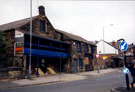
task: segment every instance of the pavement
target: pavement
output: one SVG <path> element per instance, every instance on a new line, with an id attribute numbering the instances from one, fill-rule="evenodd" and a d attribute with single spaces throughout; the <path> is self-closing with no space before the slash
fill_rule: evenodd
<path id="1" fill-rule="evenodd" d="M 135 92 L 135 88 L 130 88 L 130 90 L 126 90 L 128 89 L 124 86 L 123 87 L 119 87 L 111 89 L 111 92 Z"/>
<path id="2" fill-rule="evenodd" d="M 59 83 L 74 81 L 81 80 L 85 79 L 98 77 L 103 76 L 106 74 L 114 72 L 118 71 L 116 72 L 121 72 L 122 68 L 113 68 L 115 69 L 111 68 L 107 68 L 109 69 L 104 69 L 100 70 L 99 74 L 96 69 L 96 71 L 92 71 L 77 73 L 69 74 L 71 73 L 64 73 L 53 75 L 48 75 L 46 76 L 33 78 L 29 80 L 30 79 L 25 79 L 15 80 L 9 81 L 3 80 L 5 81 L 0 81 L 0 90 L 3 89 L 14 88 L 18 87 L 22 87 L 36 85 L 40 85 L 44 84 L 49 85 Z"/>

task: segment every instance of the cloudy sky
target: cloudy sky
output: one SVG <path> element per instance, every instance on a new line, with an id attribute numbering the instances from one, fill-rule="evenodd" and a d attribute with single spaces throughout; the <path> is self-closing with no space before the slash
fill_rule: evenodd
<path id="1" fill-rule="evenodd" d="M 121 38 L 123 38 L 129 43 L 135 43 L 135 1 L 125 1 L 127 0 L 121 1 L 123 0 L 117 1 L 118 0 L 113 1 L 105 0 L 106 1 L 98 0 L 100 1 L 77 0 L 73 1 L 73 0 L 68 1 L 58 0 L 60 1 L 46 0 L 33 0 L 33 12 L 32 10 L 33 16 L 38 15 L 38 6 L 41 5 L 45 6 L 46 12 L 46 14 L 50 21 L 56 29 L 60 29 L 67 32 L 81 36 L 86 39 L 92 41 L 99 40 L 103 38 L 103 28 L 104 26 L 105 36 L 105 40 L 108 41 L 117 40 Z M 17 20 L 29 17 L 30 15 L 30 0 L 0 0 L 0 25 Z M 113 27 L 108 25 L 113 24 Z"/>

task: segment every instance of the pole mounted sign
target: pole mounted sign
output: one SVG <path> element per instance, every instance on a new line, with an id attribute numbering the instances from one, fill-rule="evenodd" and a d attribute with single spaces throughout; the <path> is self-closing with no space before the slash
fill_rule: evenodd
<path id="1" fill-rule="evenodd" d="M 126 51 L 128 47 L 128 44 L 124 41 L 123 40 L 120 44 L 120 47 L 121 51 Z"/>
<path id="2" fill-rule="evenodd" d="M 120 50 L 124 52 L 124 56 L 123 56 L 125 67 L 124 69 L 123 67 L 123 71 L 125 75 L 126 82 L 127 90 L 130 90 L 129 81 L 129 75 L 128 77 L 129 69 L 127 68 L 126 55 L 126 51 L 128 48 L 128 44 L 124 41 L 126 40 L 121 39 L 123 40 L 120 44 Z"/>
<path id="3" fill-rule="evenodd" d="M 129 69 L 125 67 L 124 69 L 123 67 L 123 70 L 124 74 L 128 74 L 129 73 Z"/>

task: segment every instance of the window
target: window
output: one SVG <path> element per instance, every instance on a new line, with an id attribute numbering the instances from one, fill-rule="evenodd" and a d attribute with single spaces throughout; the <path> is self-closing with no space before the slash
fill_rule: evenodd
<path id="1" fill-rule="evenodd" d="M 81 52 L 81 43 L 79 42 L 77 42 L 77 52 Z"/>
<path id="2" fill-rule="evenodd" d="M 44 21 L 40 21 L 40 32 L 45 32 L 45 22 Z"/>
<path id="3" fill-rule="evenodd" d="M 83 60 L 81 59 L 79 59 L 79 68 L 82 69 L 83 69 Z"/>
<path id="4" fill-rule="evenodd" d="M 94 54 L 94 46 L 91 46 L 91 53 Z"/>
<path id="5" fill-rule="evenodd" d="M 64 37 L 62 33 L 61 36 L 61 40 L 64 41 Z"/>
<path id="6" fill-rule="evenodd" d="M 46 21 L 45 26 L 45 30 L 47 34 L 48 32 L 48 23 Z"/>
<path id="7" fill-rule="evenodd" d="M 84 47 L 85 47 L 85 53 L 88 53 L 88 45 L 86 43 Z"/>

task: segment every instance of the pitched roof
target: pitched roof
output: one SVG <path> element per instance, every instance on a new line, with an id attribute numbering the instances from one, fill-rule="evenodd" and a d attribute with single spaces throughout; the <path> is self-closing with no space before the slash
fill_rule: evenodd
<path id="1" fill-rule="evenodd" d="M 110 43 L 101 39 L 101 40 L 96 43 L 97 44 L 101 41 L 102 41 L 115 48 L 116 49 L 121 50 L 116 46 L 114 46 Z"/>
<path id="2" fill-rule="evenodd" d="M 0 31 L 10 30 L 11 29 L 15 29 L 20 27 L 26 24 L 30 21 L 30 18 L 24 18 L 26 19 L 22 19 L 17 21 L 11 22 L 6 24 L 0 25 Z M 36 16 L 34 16 L 33 18 L 32 16 L 32 20 L 33 20 L 38 17 Z"/>
<path id="3" fill-rule="evenodd" d="M 0 31 L 10 30 L 11 29 L 15 29 L 20 27 L 28 23 L 29 23 L 30 19 L 31 18 L 24 18 L 26 19 L 22 19 L 17 21 L 11 22 L 7 24 L 0 25 Z M 81 37 L 67 32 L 65 32 L 61 30 L 55 29 L 55 31 L 60 33 L 64 34 L 70 38 L 74 40 L 80 41 L 86 43 L 93 45 L 97 45 L 93 43 L 89 41 L 88 41 Z M 32 16 L 32 20 L 36 19 L 38 16 L 34 16 L 33 18 Z M 45 18 L 49 19 L 47 17 Z M 50 20 L 48 20 L 48 21 L 49 21 Z M 52 24 L 51 23 L 51 25 L 52 25 Z"/>
<path id="4" fill-rule="evenodd" d="M 81 37 L 67 32 L 61 30 L 55 29 L 56 31 L 65 35 L 74 40 L 79 41 L 93 45 L 97 45 L 93 43 L 89 41 L 88 41 Z"/>
<path id="5" fill-rule="evenodd" d="M 132 49 L 135 48 L 135 45 L 131 44 L 132 45 L 128 45 L 128 49 Z"/>

